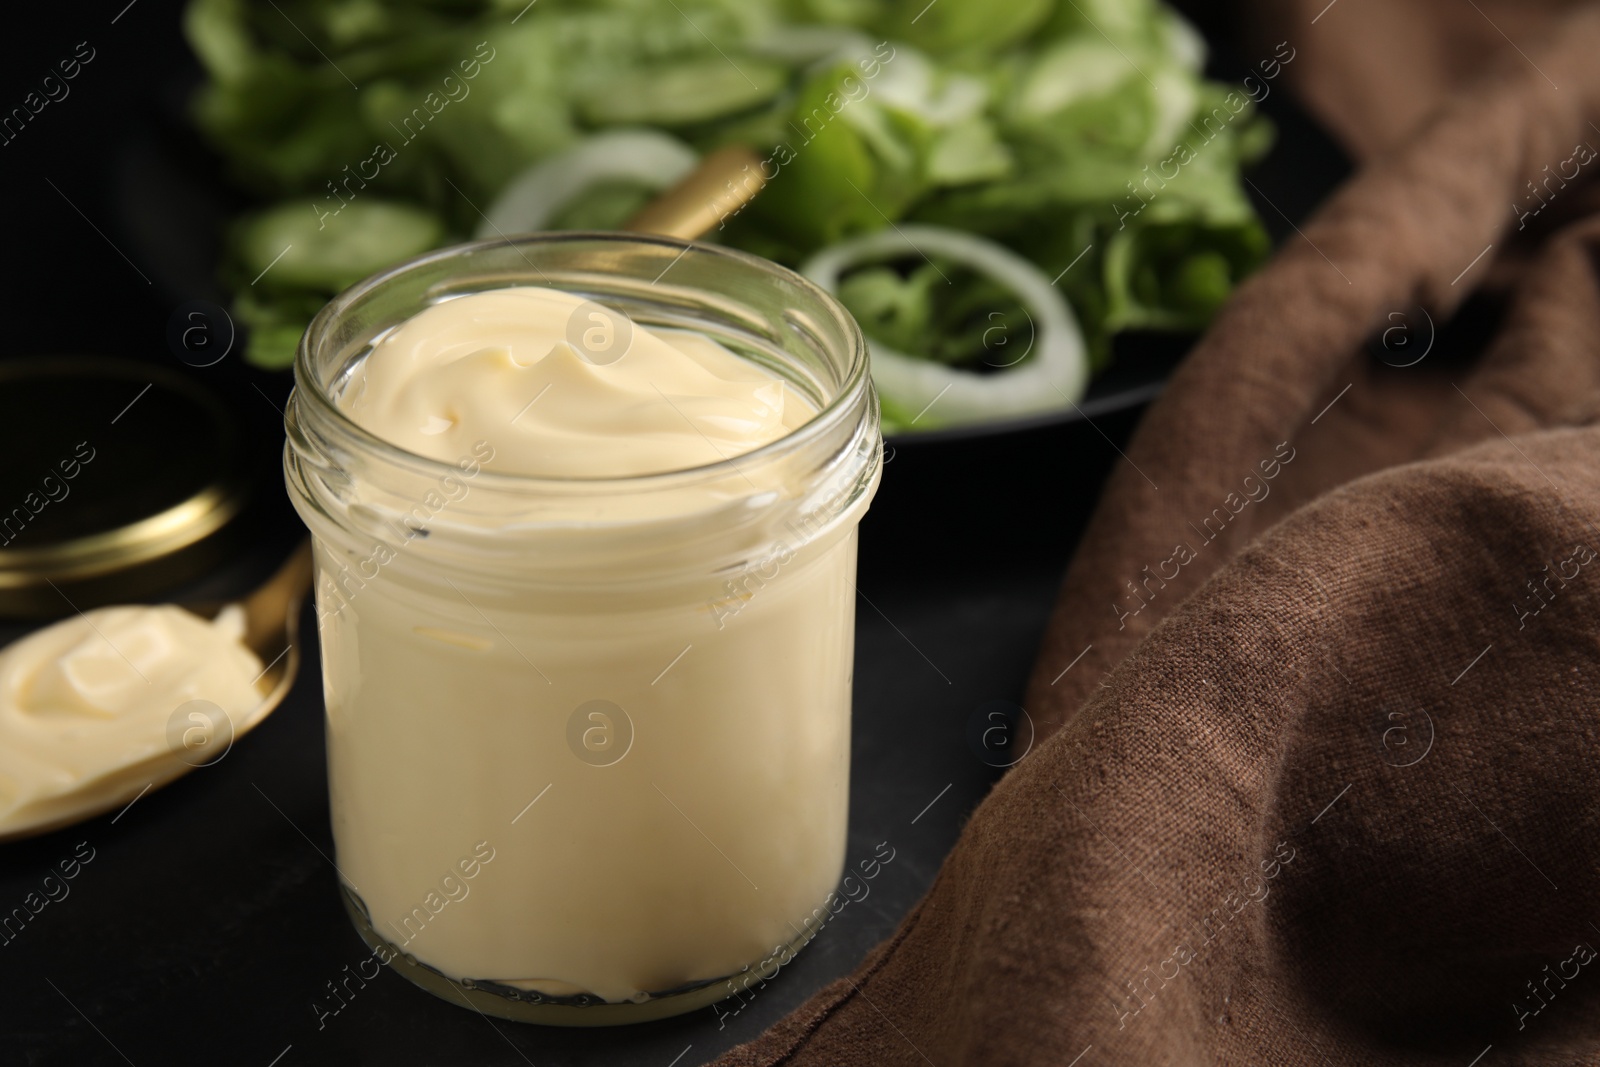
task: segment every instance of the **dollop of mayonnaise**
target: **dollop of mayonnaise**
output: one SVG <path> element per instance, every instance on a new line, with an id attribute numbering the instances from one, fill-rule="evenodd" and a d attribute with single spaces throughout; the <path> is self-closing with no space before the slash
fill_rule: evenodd
<path id="1" fill-rule="evenodd" d="M 244 619 L 238 607 L 228 607 L 211 622 L 174 605 L 105 607 L 84 613 L 39 630 L 0 650 L 0 835 L 54 822 L 72 811 L 95 809 L 97 798 L 116 799 L 141 772 L 151 781 L 150 763 L 179 756 L 172 748 L 172 719 L 177 709 L 193 699 L 213 702 L 238 729 L 263 700 L 255 684 L 262 672 L 262 661 L 242 643 Z"/>
<path id="2" fill-rule="evenodd" d="M 640 327 L 615 310 L 571 294 L 541 287 L 511 287 L 452 298 L 418 313 L 383 336 L 354 371 L 337 404 L 354 422 L 387 442 L 423 456 L 454 463 L 485 436 L 494 442 L 498 472 L 550 477 L 626 477 L 697 467 L 730 459 L 788 434 L 816 412 L 784 382 L 699 333 Z"/>

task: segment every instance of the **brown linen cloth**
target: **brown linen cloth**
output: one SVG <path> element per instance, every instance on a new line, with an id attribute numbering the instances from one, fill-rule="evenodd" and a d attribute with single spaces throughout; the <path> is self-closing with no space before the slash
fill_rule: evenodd
<path id="1" fill-rule="evenodd" d="M 1534 40 L 1575 3 L 1570 0 L 1269 0 L 1248 5 L 1234 15 L 1247 51 L 1270 57 L 1274 42 L 1293 41 L 1297 57 L 1285 75 L 1304 101 L 1357 158 L 1365 159 L 1400 144 L 1428 117 L 1449 90 L 1473 79 L 1497 53 L 1522 46 L 1517 43 Z"/>
<path id="2" fill-rule="evenodd" d="M 1418 300 L 1441 323 L 1478 282 L 1516 227 L 1510 207 L 1527 181 L 1600 139 L 1600 10 L 1587 9 L 1500 53 L 1473 87 L 1454 92 L 1401 150 L 1378 156 L 1230 304 L 1149 413 L 1114 474 L 1066 579 L 1026 703 L 1042 739 L 975 812 L 925 900 L 862 966 L 722 1063 L 819 1065 L 1376 1064 L 1600 1064 L 1600 654 L 1600 426 L 1600 218 L 1544 234 L 1496 338 L 1473 368 L 1380 367 L 1358 350 L 1364 337 Z M 1413 312 L 1404 323 L 1422 345 L 1429 329 Z M 1576 183 L 1551 202 L 1580 201 Z"/>

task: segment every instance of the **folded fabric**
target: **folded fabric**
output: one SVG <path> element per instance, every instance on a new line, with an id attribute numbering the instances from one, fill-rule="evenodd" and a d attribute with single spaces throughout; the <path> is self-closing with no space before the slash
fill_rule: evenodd
<path id="1" fill-rule="evenodd" d="M 1482 1064 L 1600 1063 L 1600 591 L 1600 220 L 1519 228 L 1509 203 L 1600 139 L 1600 10 L 1588 7 L 1498 55 L 1478 82 L 1449 96 L 1403 147 L 1382 151 L 1232 301 L 1147 415 L 1114 473 L 1065 580 L 1025 703 L 1042 739 L 976 810 L 926 898 L 861 967 L 720 1063 L 822 1065 Z M 1536 249 L 1493 339 L 1471 367 L 1414 359 L 1513 238 Z M 1363 341 L 1399 324 L 1412 348 L 1375 361 Z M 1594 162 L 1552 195 L 1578 205 Z"/>
<path id="2" fill-rule="evenodd" d="M 1233 5 L 1197 3 L 1205 14 L 1231 15 L 1246 55 L 1270 56 L 1277 41 L 1294 41 L 1296 60 L 1286 70 L 1288 83 L 1353 155 L 1363 160 L 1401 145 L 1451 91 L 1473 80 L 1496 54 L 1535 40 L 1576 3 L 1572 0 L 1274 0 Z"/>

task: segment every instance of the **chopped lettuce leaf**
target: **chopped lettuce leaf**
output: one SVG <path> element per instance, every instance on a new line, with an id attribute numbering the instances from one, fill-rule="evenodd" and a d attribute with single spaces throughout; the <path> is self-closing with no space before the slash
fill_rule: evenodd
<path id="1" fill-rule="evenodd" d="M 330 199 L 326 201 L 290 201 L 240 221 L 235 230 L 234 243 L 241 267 L 262 292 L 319 290 L 338 291 L 390 265 L 434 248 L 444 236 L 444 227 L 435 215 L 413 206 L 365 198 L 346 203 Z"/>
<path id="2" fill-rule="evenodd" d="M 603 182 L 592 186 L 576 196 L 558 211 L 552 221 L 551 228 L 561 230 L 610 230 L 619 228 L 651 200 L 654 194 L 640 186 L 623 182 Z"/>
<path id="3" fill-rule="evenodd" d="M 745 57 L 735 62 L 732 58 L 710 57 L 690 63 L 680 62 L 642 68 L 620 74 L 580 96 L 576 104 L 581 117 L 595 125 L 648 125 L 675 127 L 708 121 L 746 111 L 772 99 L 787 82 L 787 72 L 777 65 Z"/>

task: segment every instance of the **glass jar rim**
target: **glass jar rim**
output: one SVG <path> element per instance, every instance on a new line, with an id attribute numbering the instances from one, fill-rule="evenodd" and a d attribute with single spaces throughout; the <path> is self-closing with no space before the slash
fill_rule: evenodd
<path id="1" fill-rule="evenodd" d="M 333 427 L 393 462 L 430 474 L 455 473 L 456 464 L 410 451 L 369 431 L 341 409 L 315 371 L 313 345 L 349 307 L 378 288 L 427 265 L 497 247 L 585 242 L 662 246 L 679 250 L 678 259 L 690 252 L 718 256 L 757 271 L 779 275 L 809 294 L 838 326 L 849 347 L 849 364 L 836 392 L 801 426 L 756 448 L 706 464 L 644 474 L 609 476 L 550 476 L 483 470 L 476 476 L 489 485 L 524 489 L 542 485 L 569 490 L 589 488 L 611 491 L 636 488 L 646 491 L 738 474 L 743 464 L 763 462 L 799 449 L 827 433 L 852 412 L 862 389 L 871 389 L 867 346 L 858 324 L 838 299 L 804 276 L 773 261 L 743 251 L 696 241 L 643 233 L 580 230 L 543 232 L 464 242 L 435 249 L 393 265 L 341 291 L 318 311 L 298 342 L 294 364 L 295 394 L 304 394 Z"/>

